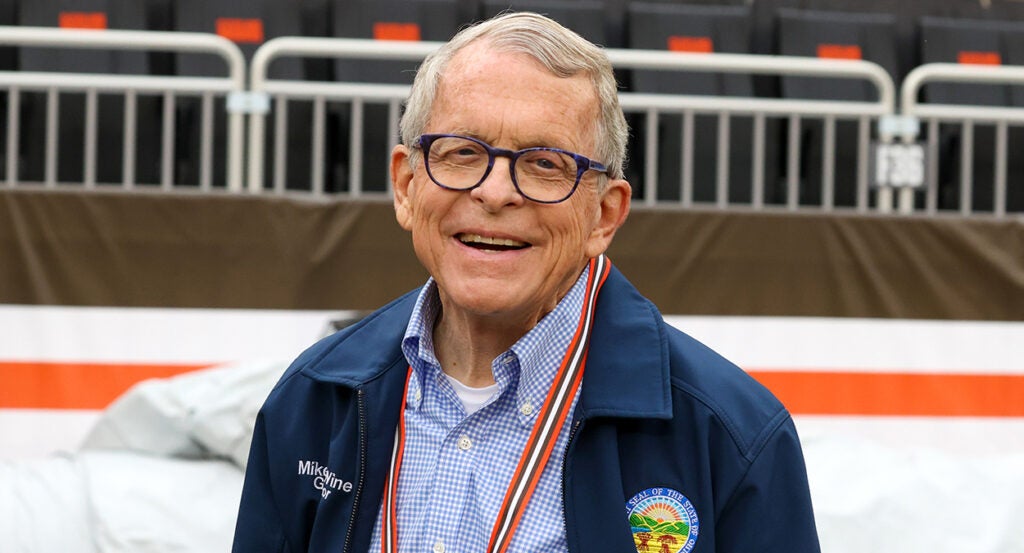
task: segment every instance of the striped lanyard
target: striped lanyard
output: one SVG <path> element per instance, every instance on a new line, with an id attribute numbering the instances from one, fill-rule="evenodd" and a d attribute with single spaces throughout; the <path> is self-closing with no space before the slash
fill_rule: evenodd
<path id="1" fill-rule="evenodd" d="M 598 293 L 610 270 L 610 261 L 602 254 L 589 262 L 586 293 L 578 325 L 533 428 L 507 490 L 489 541 L 488 553 L 502 553 L 507 552 L 514 533 L 552 453 L 560 431 L 563 426 L 582 380 Z M 383 502 L 383 524 L 381 540 L 381 553 L 398 553 L 397 514 L 397 488 L 405 441 L 405 417 L 406 399 L 412 371 L 410 366 L 406 381 L 400 420 L 398 424 L 392 458 L 389 468 Z"/>

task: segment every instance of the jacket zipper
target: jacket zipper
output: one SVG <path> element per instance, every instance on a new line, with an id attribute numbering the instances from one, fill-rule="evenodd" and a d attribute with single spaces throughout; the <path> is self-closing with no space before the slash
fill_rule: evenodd
<path id="1" fill-rule="evenodd" d="M 352 510 L 349 523 L 348 530 L 342 552 L 347 553 L 350 548 L 358 512 L 359 501 L 365 478 L 366 456 L 366 438 L 367 434 L 366 421 L 364 402 L 364 392 L 361 388 L 357 390 L 357 408 L 359 419 L 359 449 L 360 453 L 359 470 L 359 479 L 353 500 Z"/>
<path id="2" fill-rule="evenodd" d="M 573 443 L 574 437 L 584 421 L 581 419 L 574 422 L 567 441 L 565 453 L 562 462 L 562 473 L 561 477 L 562 491 L 562 501 L 563 507 L 562 511 L 563 527 L 565 529 L 567 541 L 567 548 L 572 549 L 569 546 L 566 501 L 566 483 L 567 465 Z"/>

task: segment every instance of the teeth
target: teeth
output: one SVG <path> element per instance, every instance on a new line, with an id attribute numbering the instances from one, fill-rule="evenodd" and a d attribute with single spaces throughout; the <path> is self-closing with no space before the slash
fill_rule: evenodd
<path id="1" fill-rule="evenodd" d="M 509 247 L 525 247 L 527 243 L 504 238 L 498 238 L 486 237 L 475 234 L 463 234 L 458 237 L 464 243 L 476 243 Z"/>

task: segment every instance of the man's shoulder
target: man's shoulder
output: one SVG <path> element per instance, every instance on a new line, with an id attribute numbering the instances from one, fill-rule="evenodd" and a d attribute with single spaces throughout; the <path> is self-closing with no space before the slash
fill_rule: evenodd
<path id="1" fill-rule="evenodd" d="M 356 386 L 372 378 L 392 365 L 401 358 L 401 342 L 419 290 L 413 290 L 340 330 L 319 340 L 300 354 L 292 363 L 282 377 L 279 385 L 298 375 L 302 375 L 313 380 L 351 386 Z"/>
<path id="2" fill-rule="evenodd" d="M 606 284 L 608 296 L 602 304 L 594 329 L 593 340 L 598 346 L 591 386 L 597 390 L 599 399 L 586 404 L 594 413 L 636 413 L 647 407 L 647 413 L 657 418 L 667 417 L 684 424 L 691 424 L 696 416 L 715 421 L 728 432 L 741 450 L 748 453 L 788 418 L 788 413 L 772 393 L 736 365 L 714 350 L 667 322 L 654 304 L 647 299 L 620 273 L 613 271 Z M 593 410 L 595 404 L 615 407 L 611 410 Z"/>
<path id="3" fill-rule="evenodd" d="M 683 402 L 678 407 L 709 411 L 723 425 L 741 450 L 749 452 L 770 436 L 789 416 L 783 404 L 766 388 L 742 369 L 722 355 L 688 334 L 665 322 L 666 334 L 669 343 L 670 373 L 674 402 Z"/>

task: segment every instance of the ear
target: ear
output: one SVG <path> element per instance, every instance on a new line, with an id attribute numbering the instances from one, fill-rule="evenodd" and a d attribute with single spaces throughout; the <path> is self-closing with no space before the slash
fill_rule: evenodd
<path id="1" fill-rule="evenodd" d="M 630 184 L 624 179 L 610 179 L 605 188 L 600 194 L 598 211 L 595 215 L 595 225 L 586 243 L 586 254 L 589 259 L 606 251 L 619 227 L 625 222 L 630 210 L 632 192 Z"/>
<path id="2" fill-rule="evenodd" d="M 413 172 L 410 162 L 411 153 L 408 148 L 400 144 L 393 148 L 391 159 L 391 176 L 394 199 L 394 206 L 397 220 L 400 226 L 407 231 L 411 229 L 411 224 L 413 212 L 413 205 L 412 196 L 414 195 Z"/>

